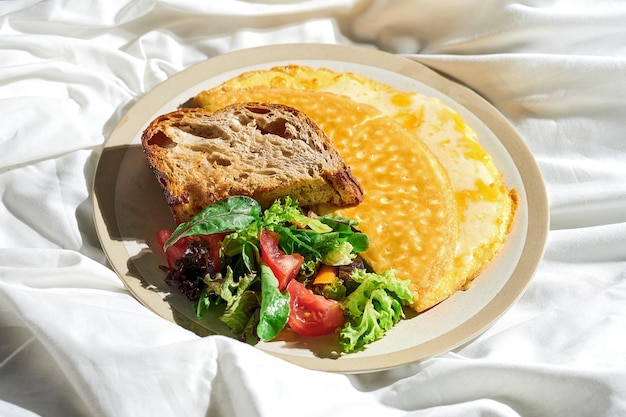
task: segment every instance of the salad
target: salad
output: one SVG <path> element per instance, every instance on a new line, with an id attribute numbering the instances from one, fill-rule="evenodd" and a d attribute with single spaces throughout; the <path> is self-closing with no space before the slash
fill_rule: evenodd
<path id="1" fill-rule="evenodd" d="M 392 269 L 379 274 L 370 270 L 358 254 L 369 248 L 369 238 L 357 229 L 358 223 L 347 218 L 333 215 L 306 215 L 295 200 L 289 197 L 277 201 L 264 211 L 255 199 L 243 196 L 233 196 L 207 207 L 192 219 L 173 230 L 162 230 L 157 233 L 158 240 L 165 253 L 168 265 L 162 268 L 167 271 L 166 283 L 178 288 L 194 305 L 198 318 L 211 309 L 220 309 L 220 320 L 243 340 L 251 343 L 273 340 L 284 329 L 309 338 L 337 332 L 341 351 L 348 353 L 363 349 L 368 344 L 379 339 L 405 316 L 403 306 L 412 302 L 413 296 L 407 281 L 396 278 Z"/>

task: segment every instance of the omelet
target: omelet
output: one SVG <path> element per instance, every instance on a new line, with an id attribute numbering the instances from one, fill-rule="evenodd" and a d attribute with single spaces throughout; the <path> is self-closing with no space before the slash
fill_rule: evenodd
<path id="1" fill-rule="evenodd" d="M 381 271 L 393 268 L 399 276 L 422 278 L 411 280 L 411 288 L 416 293 L 426 293 L 452 268 L 459 234 L 459 219 L 457 205 L 447 173 L 426 146 L 418 143 L 400 123 L 383 115 L 375 108 L 332 93 L 259 86 L 240 89 L 217 89 L 208 94 L 209 100 L 197 103 L 210 110 L 216 110 L 236 102 L 250 102 L 259 101 L 279 103 L 298 108 L 314 120 L 325 131 L 363 188 L 363 202 L 356 207 L 333 210 L 337 214 L 359 221 L 359 229 L 370 237 L 370 248 L 361 255 L 374 270 Z M 322 214 L 330 207 L 318 207 Z"/>
<path id="2" fill-rule="evenodd" d="M 196 105 L 215 110 L 233 102 L 254 101 L 277 102 L 293 106 L 308 114 L 325 130 L 362 185 L 367 199 L 362 205 L 340 212 L 360 222 L 360 228 L 370 236 L 371 247 L 363 256 L 377 272 L 391 267 L 399 277 L 410 280 L 415 294 L 413 309 L 421 312 L 441 302 L 458 290 L 466 287 L 492 260 L 503 245 L 510 230 L 517 205 L 517 193 L 506 186 L 490 155 L 481 146 L 474 132 L 457 113 L 437 99 L 414 92 L 405 92 L 353 73 L 338 73 L 328 69 L 290 65 L 244 73 L 215 88 L 199 93 L 195 98 Z"/>

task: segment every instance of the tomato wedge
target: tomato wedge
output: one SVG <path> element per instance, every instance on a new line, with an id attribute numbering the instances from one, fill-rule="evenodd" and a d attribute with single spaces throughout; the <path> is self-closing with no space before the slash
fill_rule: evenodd
<path id="1" fill-rule="evenodd" d="M 288 255 L 282 252 L 282 250 L 278 247 L 279 237 L 277 233 L 270 231 L 266 229 L 262 229 L 260 236 L 261 256 L 263 262 L 268 265 L 278 280 L 279 284 L 279 291 L 284 291 L 289 283 L 296 277 L 304 260 L 303 256 L 296 253 Z"/>
<path id="2" fill-rule="evenodd" d="M 183 256 L 190 241 L 190 238 L 183 238 L 168 248 L 165 254 L 169 268 L 173 269 L 176 261 Z M 161 249 L 163 249 L 166 241 L 172 234 L 172 230 L 159 230 L 156 234 L 157 241 Z"/>
<path id="3" fill-rule="evenodd" d="M 205 235 L 199 235 L 184 237 L 168 248 L 166 252 L 166 258 L 170 269 L 174 269 L 175 262 L 183 256 L 189 244 L 193 241 L 199 239 L 206 241 L 209 246 L 209 256 L 217 271 L 221 271 L 220 252 L 220 244 L 227 234 L 225 233 L 215 233 L 217 234 Z M 166 241 L 174 233 L 170 230 L 165 229 L 157 231 L 156 236 L 157 242 L 161 249 L 163 249 Z"/>
<path id="4" fill-rule="evenodd" d="M 338 301 L 327 299 L 320 295 L 314 294 L 306 288 L 303 284 L 296 280 L 293 280 L 288 283 L 287 289 L 290 295 L 290 312 L 288 320 L 289 326 L 298 334 L 309 337 L 325 335 L 333 332 L 338 328 L 344 326 L 344 315 L 341 305 Z"/>

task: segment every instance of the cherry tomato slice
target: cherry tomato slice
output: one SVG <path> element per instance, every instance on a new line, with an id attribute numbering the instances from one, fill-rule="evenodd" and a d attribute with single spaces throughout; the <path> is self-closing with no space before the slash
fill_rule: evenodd
<path id="1" fill-rule="evenodd" d="M 190 238 L 183 238 L 178 241 L 173 245 L 168 248 L 165 254 L 169 268 L 173 269 L 176 261 L 183 256 L 190 241 Z M 172 230 L 159 230 L 156 235 L 157 241 L 162 250 L 167 239 L 172 235 Z"/>
<path id="2" fill-rule="evenodd" d="M 287 289 L 290 295 L 290 313 L 288 321 L 289 326 L 298 334 L 309 337 L 318 336 L 332 333 L 338 328 L 344 326 L 344 314 L 340 304 L 338 301 L 327 299 L 320 295 L 312 294 L 303 284 L 296 280 L 293 280 L 288 283 Z"/>
<path id="3" fill-rule="evenodd" d="M 278 247 L 279 235 L 266 229 L 262 229 L 260 237 L 261 253 L 261 257 L 263 262 L 268 265 L 278 280 L 279 284 L 279 290 L 284 291 L 291 280 L 296 277 L 304 260 L 303 256 L 296 253 L 288 255 L 283 253 L 281 249 Z"/>

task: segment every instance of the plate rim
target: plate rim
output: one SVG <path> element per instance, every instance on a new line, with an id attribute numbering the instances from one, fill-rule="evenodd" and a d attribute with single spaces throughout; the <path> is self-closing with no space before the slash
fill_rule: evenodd
<path id="1" fill-rule="evenodd" d="M 103 189 L 102 176 L 109 173 L 102 162 L 104 151 L 128 145 L 137 132 L 135 127 L 141 123 L 144 127 L 150 120 L 141 121 L 133 119 L 135 113 L 155 113 L 172 98 L 169 87 L 175 83 L 178 91 L 182 92 L 211 77 L 207 72 L 231 71 L 250 66 L 290 60 L 325 60 L 360 64 L 394 72 L 425 84 L 457 102 L 485 124 L 494 134 L 513 161 L 520 175 L 527 197 L 525 202 L 528 213 L 526 236 L 519 260 L 504 286 L 482 309 L 455 328 L 422 344 L 392 353 L 366 357 L 342 357 L 341 361 L 327 358 L 294 356 L 276 352 L 265 352 L 306 368 L 341 373 L 358 373 L 378 371 L 393 368 L 426 359 L 462 346 L 482 334 L 510 308 L 518 301 L 532 280 L 544 254 L 549 227 L 549 210 L 547 193 L 540 169 L 530 149 L 520 134 L 505 116 L 478 93 L 419 62 L 407 57 L 353 45 L 306 43 L 296 43 L 254 47 L 233 51 L 198 62 L 166 79 L 144 94 L 125 112 L 104 143 L 96 168 L 92 186 L 92 204 L 97 235 L 109 263 L 129 291 L 141 304 L 165 319 L 175 323 L 173 313 L 157 312 L 150 303 L 130 287 L 123 267 L 118 264 L 118 254 L 123 252 L 112 241 L 109 230 L 116 230 L 118 224 L 106 224 L 100 203 L 102 195 L 114 198 L 114 189 Z M 128 130 L 135 130 L 130 140 L 126 141 Z M 518 169 L 524 165 L 524 173 Z M 154 302 L 160 296 L 155 293 Z M 512 277 L 517 277 L 512 285 Z"/>

